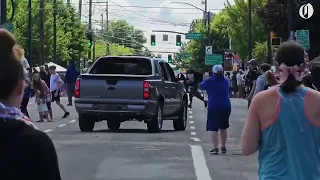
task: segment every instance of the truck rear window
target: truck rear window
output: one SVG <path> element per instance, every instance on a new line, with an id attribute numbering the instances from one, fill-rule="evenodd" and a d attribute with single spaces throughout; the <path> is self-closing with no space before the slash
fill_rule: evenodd
<path id="1" fill-rule="evenodd" d="M 107 58 L 102 58 L 97 61 L 92 68 L 89 73 L 94 74 L 115 74 L 134 75 L 151 75 L 152 73 L 152 67 L 151 62 L 149 59 L 141 58 L 137 58 L 131 57 L 133 58 L 121 57 L 105 57 Z"/>

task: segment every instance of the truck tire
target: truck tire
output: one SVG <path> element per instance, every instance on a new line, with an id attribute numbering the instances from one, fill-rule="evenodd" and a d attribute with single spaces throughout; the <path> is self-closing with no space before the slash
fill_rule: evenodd
<path id="1" fill-rule="evenodd" d="M 183 104 L 182 102 L 179 118 L 177 120 L 173 120 L 173 126 L 175 131 L 184 131 L 186 129 L 188 120 L 187 117 L 188 117 L 187 114 L 187 100 L 183 100 Z"/>
<path id="2" fill-rule="evenodd" d="M 96 120 L 95 122 L 95 118 L 93 118 L 93 117 L 89 115 L 86 115 L 82 114 L 84 115 L 79 115 L 79 127 L 82 132 L 92 132 L 94 128 L 95 124 Z"/>
<path id="3" fill-rule="evenodd" d="M 107 125 L 109 129 L 114 131 L 115 130 L 119 130 L 121 123 L 121 121 L 117 121 L 107 120 Z"/>
<path id="4" fill-rule="evenodd" d="M 147 124 L 147 128 L 149 133 L 159 133 L 161 131 L 163 123 L 163 103 L 159 103 L 157 108 L 157 112 L 153 118 L 152 117 L 151 121 L 148 121 Z"/>

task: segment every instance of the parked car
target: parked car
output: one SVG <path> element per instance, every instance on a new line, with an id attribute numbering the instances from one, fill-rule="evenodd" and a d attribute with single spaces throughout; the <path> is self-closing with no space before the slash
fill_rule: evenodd
<path id="1" fill-rule="evenodd" d="M 110 130 L 118 130 L 122 122 L 131 120 L 135 120 L 146 123 L 148 131 L 153 133 L 161 131 L 164 120 L 172 120 L 174 130 L 178 131 L 185 130 L 187 125 L 187 106 L 188 102 L 187 95 L 184 86 L 175 76 L 174 72 L 168 63 L 160 59 L 155 58 L 131 56 L 108 56 L 99 58 L 88 70 L 87 73 L 80 75 L 76 82 L 75 93 L 75 106 L 79 116 L 79 126 L 81 131 L 93 131 L 95 122 L 106 120 Z"/>

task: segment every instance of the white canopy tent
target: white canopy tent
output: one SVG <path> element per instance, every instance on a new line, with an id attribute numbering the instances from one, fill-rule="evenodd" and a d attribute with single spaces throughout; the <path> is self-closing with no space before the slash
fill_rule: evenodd
<path id="1" fill-rule="evenodd" d="M 67 69 L 59 65 L 52 62 L 50 62 L 46 64 L 50 67 L 51 66 L 55 66 L 56 68 L 56 72 L 60 73 L 64 73 L 68 70 Z M 39 65 L 38 67 L 35 67 L 37 71 L 40 71 Z"/>

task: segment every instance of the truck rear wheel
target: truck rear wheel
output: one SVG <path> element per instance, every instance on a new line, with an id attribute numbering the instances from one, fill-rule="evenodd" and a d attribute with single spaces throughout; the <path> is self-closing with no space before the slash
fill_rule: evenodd
<path id="1" fill-rule="evenodd" d="M 112 130 L 119 130 L 121 123 L 121 121 L 118 121 L 108 120 L 107 123 L 109 129 Z"/>
<path id="2" fill-rule="evenodd" d="M 186 129 L 187 123 L 187 100 L 184 100 L 182 104 L 182 106 L 180 112 L 179 118 L 177 120 L 173 120 L 173 126 L 175 131 L 184 131 Z"/>
<path id="3" fill-rule="evenodd" d="M 157 133 L 161 131 L 163 122 L 163 107 L 162 103 L 159 103 L 157 110 L 157 112 L 153 118 L 152 117 L 151 121 L 148 121 L 147 124 L 148 132 L 151 133 Z"/>
<path id="4" fill-rule="evenodd" d="M 82 132 L 92 132 L 94 128 L 95 124 L 96 120 L 95 122 L 95 118 L 91 117 L 93 116 L 83 114 L 81 115 L 79 115 L 79 127 Z"/>

